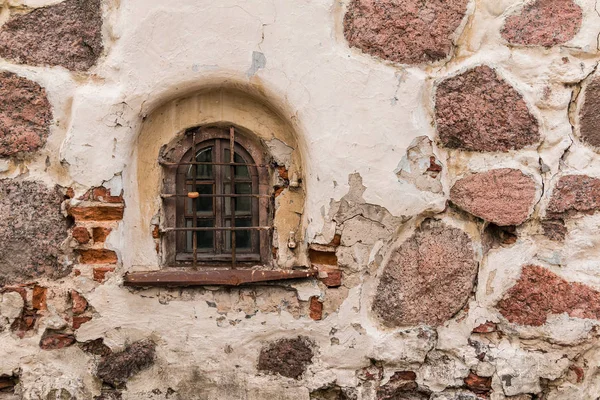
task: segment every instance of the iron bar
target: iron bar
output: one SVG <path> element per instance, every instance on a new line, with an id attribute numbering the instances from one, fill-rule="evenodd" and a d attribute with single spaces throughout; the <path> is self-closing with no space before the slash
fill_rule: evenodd
<path id="1" fill-rule="evenodd" d="M 231 165 L 236 166 L 259 167 L 266 168 L 270 168 L 273 166 L 269 164 L 262 164 L 244 163 L 212 162 L 182 162 L 178 163 L 172 162 L 160 161 L 159 163 L 164 166 L 174 166 L 197 165 L 206 165 L 227 166 Z"/>
<path id="2" fill-rule="evenodd" d="M 267 226 L 262 226 L 240 227 L 228 227 L 223 226 L 219 227 L 192 227 L 170 228 L 164 228 L 160 231 L 164 233 L 166 232 L 177 231 L 217 231 L 222 230 L 226 231 L 231 230 L 269 230 L 274 228 Z"/>
<path id="3" fill-rule="evenodd" d="M 235 162 L 235 130 L 233 126 L 231 126 L 230 129 L 230 194 L 235 194 L 235 165 L 233 165 Z M 233 196 L 229 197 L 230 202 L 231 216 L 231 227 L 233 228 L 230 233 L 231 237 L 232 265 L 232 269 L 235 269 L 236 265 L 236 241 L 235 218 L 235 214 L 236 198 Z"/>
<path id="4" fill-rule="evenodd" d="M 199 193 L 197 197 L 246 197 L 265 198 L 269 198 L 273 196 L 271 195 L 249 194 L 201 194 Z M 188 194 L 161 194 L 160 196 L 163 198 L 184 197 L 188 198 Z"/>
<path id="5" fill-rule="evenodd" d="M 160 271 L 127 273 L 124 277 L 124 284 L 127 286 L 144 287 L 153 286 L 177 286 L 181 287 L 190 286 L 213 285 L 238 286 L 244 284 L 293 279 L 299 279 L 315 277 L 319 274 L 316 269 L 298 270 L 240 270 L 221 270 L 199 271 Z"/>

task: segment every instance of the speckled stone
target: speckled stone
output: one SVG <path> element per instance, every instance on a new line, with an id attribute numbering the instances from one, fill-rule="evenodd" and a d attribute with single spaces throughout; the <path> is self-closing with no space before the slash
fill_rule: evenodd
<path id="1" fill-rule="evenodd" d="M 67 0 L 57 4 L 35 9 L 25 14 L 15 14 L 0 29 L 0 56 L 7 59 L 21 64 L 38 65 L 61 66 L 74 71 L 85 71 L 94 65 L 103 51 L 102 34 L 102 19 L 101 0 Z"/>
<path id="2" fill-rule="evenodd" d="M 596 150 L 600 149 L 600 77 L 594 77 L 586 87 L 584 94 L 584 102 L 581 109 L 579 117 L 579 134 L 584 143 L 592 146 L 596 148 Z"/>
<path id="3" fill-rule="evenodd" d="M 386 325 L 391 327 L 412 326 L 423 324 L 438 326 L 453 317 L 464 305 L 472 290 L 477 273 L 478 264 L 475 258 L 471 240 L 465 232 L 436 221 L 426 221 L 415 234 L 393 252 L 384 270 L 375 294 L 372 309 L 376 316 Z"/>
<path id="4" fill-rule="evenodd" d="M 11 156 L 35 151 L 44 145 L 49 134 L 49 128 L 53 117 L 50 104 L 46 96 L 46 92 L 41 86 L 34 82 L 10 72 L 0 72 L 0 157 Z"/>
<path id="5" fill-rule="evenodd" d="M 520 225 L 528 218 L 534 204 L 536 189 L 534 180 L 519 170 L 504 168 L 473 174 L 457 181 L 451 189 L 450 198 L 453 203 L 471 214 L 500 226 Z"/>
<path id="6" fill-rule="evenodd" d="M 52 279 L 63 277 L 70 272 L 70 267 L 61 263 L 59 259 L 63 242 L 67 237 L 67 221 L 61 213 L 61 204 L 63 197 L 57 190 L 49 188 L 40 183 L 25 181 L 19 182 L 7 179 L 0 181 L 0 240 L 0 285 L 14 283 L 27 282 L 43 276 Z"/>
<path id="7" fill-rule="evenodd" d="M 600 292 L 580 283 L 571 283 L 546 269 L 535 265 L 524 266 L 520 277 L 515 286 L 511 288 L 497 306 L 501 313 L 509 322 L 523 325 L 540 326 L 546 323 L 547 317 L 551 314 L 567 313 L 570 317 L 593 319 L 600 319 Z"/>
<path id="8" fill-rule="evenodd" d="M 573 38 L 578 32 L 581 26 L 583 16 L 581 7 L 572 0 L 536 0 L 526 5 L 520 14 L 512 15 L 507 18 L 501 32 L 503 38 L 512 44 L 525 45 L 535 45 L 548 47 L 565 43 Z"/>
<path id="9" fill-rule="evenodd" d="M 553 189 L 551 198 L 546 211 L 547 218 L 561 218 L 574 215 L 578 213 L 591 214 L 600 210 L 600 179 L 591 177 L 586 175 L 567 175 L 561 177 Z"/>
<path id="10" fill-rule="evenodd" d="M 540 140 L 538 122 L 530 112 L 522 96 L 489 66 L 479 66 L 447 79 L 439 84 L 436 91 L 435 120 L 440 141 L 445 147 L 471 151 L 490 152 L 506 152 L 510 150 L 517 150 L 536 143 Z"/>
<path id="11" fill-rule="evenodd" d="M 258 363 L 258 370 L 272 373 L 295 379 L 299 379 L 306 369 L 308 365 L 312 363 L 313 351 L 307 339 L 302 337 L 298 337 L 293 339 L 284 339 L 265 345 L 260 353 Z"/>
<path id="12" fill-rule="evenodd" d="M 398 63 L 409 64 L 416 64 L 435 61 L 444 59 L 451 53 L 453 46 L 452 36 L 461 23 L 466 12 L 468 0 L 432 0 L 424 2 L 419 0 L 352 0 L 349 5 L 344 20 L 344 34 L 350 45 L 359 49 L 365 53 Z"/>

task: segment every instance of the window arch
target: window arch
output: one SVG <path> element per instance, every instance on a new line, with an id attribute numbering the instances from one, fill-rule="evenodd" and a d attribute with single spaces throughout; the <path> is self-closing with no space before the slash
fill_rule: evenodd
<path id="1" fill-rule="evenodd" d="M 163 230 L 164 234 L 163 250 L 168 264 L 178 266 L 184 265 L 212 267 L 226 267 L 240 268 L 269 263 L 273 205 L 269 181 L 269 165 L 261 145 L 254 142 L 233 127 L 201 127 L 187 130 L 184 138 L 167 157 L 162 158 L 161 163 L 165 168 L 165 191 L 163 195 L 166 226 Z"/>

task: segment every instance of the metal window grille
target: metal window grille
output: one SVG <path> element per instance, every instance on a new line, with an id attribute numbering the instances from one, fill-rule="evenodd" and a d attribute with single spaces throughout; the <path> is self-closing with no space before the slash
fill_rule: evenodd
<path id="1" fill-rule="evenodd" d="M 162 166 L 169 169 L 167 173 L 173 173 L 172 168 L 181 171 L 183 166 L 188 169 L 183 184 L 176 182 L 176 193 L 161 193 L 163 199 L 175 199 L 177 204 L 177 216 L 175 226 L 162 228 L 163 233 L 174 232 L 178 235 L 185 235 L 185 244 L 182 236 L 177 239 L 177 253 L 183 261 L 191 262 L 192 267 L 202 262 L 229 261 L 234 270 L 239 259 L 254 261 L 260 257 L 262 244 L 258 232 L 271 230 L 272 226 L 261 226 L 259 222 L 259 199 L 272 196 L 259 193 L 258 189 L 261 183 L 255 171 L 260 168 L 270 168 L 269 164 L 256 164 L 249 154 L 236 140 L 234 126 L 229 131 L 229 140 L 215 139 L 197 143 L 195 130 L 193 131 L 191 157 L 185 157 L 178 162 L 158 161 Z M 208 148 L 206 142 L 212 145 L 212 155 L 208 161 L 199 156 L 203 148 Z M 240 250 L 238 240 L 243 237 L 247 240 L 247 232 L 250 237 L 250 249 Z M 212 249 L 206 247 L 207 237 L 212 238 L 213 244 Z M 197 243 L 201 233 L 210 233 L 202 237 L 201 243 Z M 208 204 L 211 204 L 212 215 L 208 213 Z M 241 204 L 246 205 L 240 213 Z M 248 176 L 243 175 L 243 171 L 248 171 Z M 210 176 L 205 172 L 211 170 Z"/>

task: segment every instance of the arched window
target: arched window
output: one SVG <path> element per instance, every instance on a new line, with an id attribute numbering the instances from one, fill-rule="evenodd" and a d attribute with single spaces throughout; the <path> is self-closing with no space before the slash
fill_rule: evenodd
<path id="1" fill-rule="evenodd" d="M 229 266 L 234 268 L 268 263 L 272 222 L 272 195 L 269 191 L 269 168 L 262 146 L 232 128 L 202 127 L 187 130 L 184 139 L 160 162 L 165 168 L 165 191 L 164 195 L 166 226 L 163 230 L 165 237 L 163 250 L 168 264 L 216 267 Z"/>

